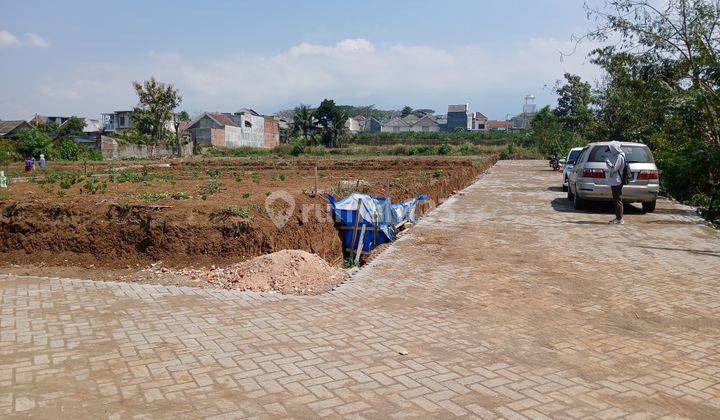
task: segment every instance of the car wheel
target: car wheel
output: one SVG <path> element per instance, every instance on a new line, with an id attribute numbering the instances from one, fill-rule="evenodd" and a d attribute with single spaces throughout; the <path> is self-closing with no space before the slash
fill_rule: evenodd
<path id="1" fill-rule="evenodd" d="M 647 213 L 653 213 L 656 207 L 656 201 L 652 201 L 650 202 L 643 202 L 642 205 L 643 211 Z"/>
<path id="2" fill-rule="evenodd" d="M 567 199 L 570 201 L 574 201 L 574 193 L 573 195 L 572 191 L 569 186 L 569 182 L 568 184 L 567 189 Z"/>
<path id="3" fill-rule="evenodd" d="M 573 205 L 574 209 L 579 210 L 581 210 L 585 208 L 585 201 L 581 199 L 577 193 L 573 194 Z"/>

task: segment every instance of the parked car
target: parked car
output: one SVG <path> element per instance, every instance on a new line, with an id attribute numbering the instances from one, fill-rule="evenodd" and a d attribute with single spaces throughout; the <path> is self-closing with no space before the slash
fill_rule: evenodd
<path id="1" fill-rule="evenodd" d="M 568 177 L 568 185 L 567 198 L 572 201 L 576 209 L 583 208 L 587 201 L 612 201 L 611 190 L 606 181 L 606 176 L 607 167 L 605 161 L 610 155 L 608 142 L 590 143 L 582 149 Z M 631 181 L 623 187 L 622 198 L 625 203 L 641 202 L 644 212 L 651 212 L 655 210 L 656 202 L 659 191 L 659 173 L 650 150 L 646 145 L 640 143 L 622 142 L 621 147 L 624 152 L 632 174 Z"/>
<path id="2" fill-rule="evenodd" d="M 560 163 L 563 165 L 563 178 L 562 191 L 566 192 L 568 189 L 568 180 L 569 174 L 575 164 L 577 158 L 583 148 L 581 146 L 576 148 L 572 148 L 565 159 L 561 159 Z"/>

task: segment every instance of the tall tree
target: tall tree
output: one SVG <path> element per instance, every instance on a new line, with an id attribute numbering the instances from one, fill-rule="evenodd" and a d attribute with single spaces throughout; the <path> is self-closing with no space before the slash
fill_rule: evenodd
<path id="1" fill-rule="evenodd" d="M 341 112 L 333 100 L 328 99 L 324 99 L 314 113 L 316 119 L 320 127 L 322 127 L 323 133 L 323 142 L 326 146 L 331 147 L 333 146 L 336 138 L 336 120 Z"/>
<path id="2" fill-rule="evenodd" d="M 564 85 L 559 82 L 555 90 L 558 95 L 558 105 L 554 111 L 566 129 L 581 134 L 585 132 L 588 128 L 592 118 L 592 113 L 590 109 L 591 97 L 591 88 L 590 84 L 581 80 L 580 76 L 567 73 L 564 74 L 565 81 Z"/>
<path id="3" fill-rule="evenodd" d="M 312 111 L 309 106 L 302 104 L 295 109 L 293 117 L 293 122 L 295 129 L 299 130 L 302 134 L 305 140 L 305 143 L 308 144 L 308 135 L 311 133 L 315 126 L 315 119 Z"/>
<path id="4" fill-rule="evenodd" d="M 133 82 L 133 86 L 138 96 L 139 100 L 138 106 L 134 108 L 132 118 L 134 123 L 141 132 L 149 135 L 153 146 L 157 146 L 165 136 L 166 128 L 166 124 L 171 120 L 174 109 L 182 102 L 182 98 L 179 92 L 172 85 L 159 82 L 152 76 L 151 79 L 143 82 L 144 83 Z"/>

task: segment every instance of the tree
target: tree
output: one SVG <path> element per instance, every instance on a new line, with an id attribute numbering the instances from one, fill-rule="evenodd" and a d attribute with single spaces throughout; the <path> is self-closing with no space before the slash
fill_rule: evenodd
<path id="1" fill-rule="evenodd" d="M 634 121 L 643 110 L 656 125 L 642 133 L 651 141 L 664 170 L 662 179 L 674 194 L 687 195 L 697 191 L 717 191 L 720 173 L 720 0 L 671 0 L 663 3 L 647 0 L 607 0 L 598 7 L 589 8 L 589 14 L 599 22 L 597 28 L 587 35 L 596 40 L 613 42 L 613 46 L 596 51 L 595 61 L 608 71 L 608 80 L 603 90 L 608 105 L 623 107 L 616 117 Z"/>
<path id="2" fill-rule="evenodd" d="M 421 118 L 426 115 L 433 115 L 436 111 L 432 109 L 423 108 L 421 109 L 415 109 L 411 112 L 418 117 Z"/>
<path id="3" fill-rule="evenodd" d="M 30 156 L 39 157 L 40 154 L 44 154 L 49 157 L 52 149 L 52 140 L 49 135 L 36 127 L 35 128 L 22 130 L 18 133 L 17 150 L 24 156 Z"/>
<path id="4" fill-rule="evenodd" d="M 590 108 L 591 98 L 591 88 L 590 84 L 581 80 L 580 76 L 567 73 L 564 76 L 566 82 L 561 86 L 559 81 L 555 89 L 558 96 L 558 105 L 553 112 L 559 117 L 562 124 L 567 130 L 581 134 L 585 133 L 589 126 L 592 119 L 592 112 Z"/>
<path id="5" fill-rule="evenodd" d="M 182 156 L 182 147 L 180 133 L 180 127 L 182 122 L 186 122 L 190 121 L 190 117 L 188 113 L 184 110 L 178 113 L 173 113 L 173 124 L 175 131 L 175 136 L 177 152 L 178 156 Z"/>
<path id="6" fill-rule="evenodd" d="M 313 111 L 306 105 L 301 105 L 295 109 L 293 117 L 293 121 L 295 129 L 300 131 L 305 139 L 305 143 L 308 144 L 308 136 L 312 131 L 315 127 Z"/>
<path id="7" fill-rule="evenodd" d="M 134 108 L 132 116 L 133 122 L 141 133 L 148 134 L 153 146 L 157 146 L 165 137 L 166 133 L 166 124 L 171 120 L 174 109 L 178 107 L 182 101 L 181 95 L 172 85 L 159 82 L 152 76 L 151 79 L 143 82 L 144 83 L 133 82 L 133 86 L 138 96 L 139 100 L 138 106 Z"/>
<path id="8" fill-rule="evenodd" d="M 64 123 L 58 127 L 57 126 L 56 135 L 58 137 L 67 137 L 78 136 L 83 135 L 84 131 L 85 123 L 84 119 L 73 116 L 71 117 Z"/>
<path id="9" fill-rule="evenodd" d="M 331 147 L 339 147 L 339 137 L 346 132 L 346 124 L 349 117 L 346 113 L 339 111 L 333 113 L 331 123 L 332 121 L 332 138 Z"/>
<path id="10" fill-rule="evenodd" d="M 343 115 L 347 121 L 347 115 L 338 109 L 334 101 L 329 99 L 324 99 L 314 113 L 316 119 L 323 132 L 323 143 L 328 147 L 333 147 L 338 134 L 337 125 Z"/>
<path id="11" fill-rule="evenodd" d="M 403 117 L 403 118 L 413 113 L 413 108 L 409 106 L 406 106 L 402 108 L 401 113 L 401 117 Z"/>

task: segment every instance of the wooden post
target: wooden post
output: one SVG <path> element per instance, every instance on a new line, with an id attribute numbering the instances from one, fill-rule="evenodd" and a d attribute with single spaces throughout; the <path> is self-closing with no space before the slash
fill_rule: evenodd
<path id="1" fill-rule="evenodd" d="M 314 177 L 314 192 L 313 194 L 314 196 L 318 194 L 318 169 L 317 162 L 315 166 Z"/>
<path id="2" fill-rule="evenodd" d="M 363 248 L 364 235 L 366 230 L 366 225 L 363 225 L 361 231 L 358 244 L 355 255 L 355 265 L 359 264 L 359 261 Z"/>
<path id="3" fill-rule="evenodd" d="M 373 248 L 377 247 L 378 226 L 379 217 L 378 216 L 376 212 L 373 225 Z"/>
<path id="4" fill-rule="evenodd" d="M 354 244 L 357 237 L 357 233 L 360 217 L 360 209 L 362 204 L 362 200 L 358 200 L 358 204 L 356 212 L 351 243 L 350 245 L 350 249 L 351 255 L 354 250 Z"/>

